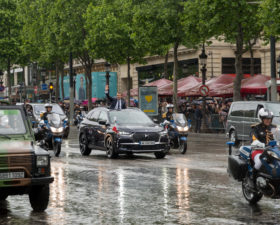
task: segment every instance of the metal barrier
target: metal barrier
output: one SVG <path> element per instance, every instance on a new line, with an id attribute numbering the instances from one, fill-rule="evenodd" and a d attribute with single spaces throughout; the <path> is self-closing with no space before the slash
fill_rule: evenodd
<path id="1" fill-rule="evenodd" d="M 214 133 L 224 132 L 225 131 L 226 119 L 223 121 L 221 116 L 218 114 L 209 114 L 211 115 L 207 115 L 207 119 L 206 121 L 208 129 Z"/>

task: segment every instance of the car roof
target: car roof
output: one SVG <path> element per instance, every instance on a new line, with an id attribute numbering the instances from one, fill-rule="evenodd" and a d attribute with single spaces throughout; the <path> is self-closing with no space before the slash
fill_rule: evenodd
<path id="1" fill-rule="evenodd" d="M 265 101 L 236 101 L 231 103 L 234 103 L 232 104 L 241 103 L 249 103 L 264 104 L 280 104 L 280 102 Z"/>
<path id="2" fill-rule="evenodd" d="M 119 111 L 115 109 L 112 109 L 104 107 L 97 107 L 91 110 L 100 110 L 109 112 L 112 111 Z M 126 110 L 130 110 L 141 111 L 139 108 L 133 107 L 129 107 L 125 109 L 120 110 L 122 111 Z"/>
<path id="3" fill-rule="evenodd" d="M 24 110 L 23 105 L 0 105 L 0 109 L 16 109 L 23 110 L 23 108 Z"/>

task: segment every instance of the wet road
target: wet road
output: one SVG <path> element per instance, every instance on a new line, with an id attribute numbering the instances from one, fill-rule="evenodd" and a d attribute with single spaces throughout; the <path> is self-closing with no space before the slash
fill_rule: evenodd
<path id="1" fill-rule="evenodd" d="M 107 159 L 104 152 L 94 151 L 89 157 L 82 157 L 79 152 L 77 139 L 72 139 L 65 141 L 61 158 L 52 158 L 52 173 L 56 180 L 51 186 L 50 204 L 45 213 L 34 213 L 29 205 L 28 196 L 11 196 L 4 202 L 0 203 L 0 224 L 74 224 L 204 224 L 280 224 L 279 201 L 263 198 L 257 206 L 249 206 L 243 197 L 240 184 L 229 178 L 226 172 L 227 160 L 227 150 L 224 144 L 226 140 L 220 135 L 201 135 L 197 137 L 190 135 L 188 152 L 182 156 L 174 150 L 164 160 L 156 160 L 153 155 L 137 155 L 130 157 L 123 156 L 115 160 Z"/>

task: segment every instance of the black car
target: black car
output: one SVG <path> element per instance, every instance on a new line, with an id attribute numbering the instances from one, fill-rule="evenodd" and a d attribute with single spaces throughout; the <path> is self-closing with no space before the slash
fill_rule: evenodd
<path id="1" fill-rule="evenodd" d="M 116 158 L 120 154 L 124 153 L 128 154 L 137 153 L 154 153 L 157 158 L 164 158 L 170 148 L 167 133 L 161 126 L 157 125 L 143 112 L 139 109 L 135 108 L 130 108 L 122 110 L 110 110 L 106 108 L 101 107 L 91 110 L 85 117 L 80 126 L 79 138 L 81 155 L 89 155 L 92 149 L 104 150 L 109 158 Z"/>

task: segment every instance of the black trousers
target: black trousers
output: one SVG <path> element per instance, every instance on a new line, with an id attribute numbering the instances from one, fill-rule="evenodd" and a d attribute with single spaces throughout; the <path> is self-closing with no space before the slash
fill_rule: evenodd
<path id="1" fill-rule="evenodd" d="M 201 124 L 202 120 L 200 119 L 196 119 L 195 128 L 195 132 L 198 133 L 196 132 L 200 133 L 201 128 Z"/>

